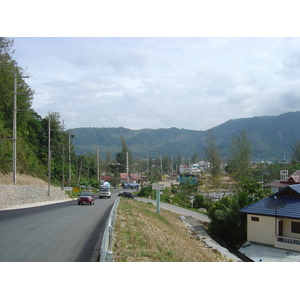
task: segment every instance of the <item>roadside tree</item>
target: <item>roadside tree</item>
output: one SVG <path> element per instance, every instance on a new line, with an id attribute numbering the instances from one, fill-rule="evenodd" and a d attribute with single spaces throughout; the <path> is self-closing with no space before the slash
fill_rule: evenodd
<path id="1" fill-rule="evenodd" d="M 247 134 L 245 130 L 241 132 L 241 134 L 237 137 L 233 137 L 230 151 L 229 166 L 228 170 L 233 176 L 236 180 L 240 180 L 241 178 L 250 176 L 251 170 L 251 158 L 252 160 L 251 151 L 251 145 L 247 138 Z"/>
<path id="2" fill-rule="evenodd" d="M 208 161 L 210 165 L 208 171 L 212 177 L 212 181 L 215 186 L 218 185 L 221 173 L 221 161 L 219 149 L 217 148 L 216 139 L 214 134 L 212 130 L 209 130 L 207 134 L 207 138 L 206 140 L 208 145 L 204 150 L 206 155 L 207 161 Z"/>

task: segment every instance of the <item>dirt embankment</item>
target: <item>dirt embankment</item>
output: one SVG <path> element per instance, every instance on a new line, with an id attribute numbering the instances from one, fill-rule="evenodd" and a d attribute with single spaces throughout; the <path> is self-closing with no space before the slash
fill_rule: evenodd
<path id="1" fill-rule="evenodd" d="M 29 175 L 23 174 L 17 174 L 16 179 L 17 179 L 17 183 L 15 184 L 22 185 L 47 185 L 48 183 L 38 178 L 35 178 Z M 7 174 L 2 174 L 0 171 L 0 185 L 13 185 L 13 177 L 12 172 Z"/>
<path id="2" fill-rule="evenodd" d="M 17 205 L 24 204 L 47 201 L 61 200 L 66 199 L 70 197 L 63 192 L 60 187 L 50 187 L 50 197 L 48 194 L 48 183 L 38 178 L 23 174 L 17 174 L 17 182 L 13 184 L 13 178 L 12 173 L 8 174 L 4 174 L 0 173 L 0 209 L 10 207 Z"/>

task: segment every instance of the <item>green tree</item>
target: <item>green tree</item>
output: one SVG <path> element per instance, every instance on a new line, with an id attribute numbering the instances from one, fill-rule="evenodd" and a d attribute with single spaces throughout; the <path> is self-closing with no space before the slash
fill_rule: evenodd
<path id="1" fill-rule="evenodd" d="M 193 163 L 198 163 L 200 159 L 199 160 L 199 155 L 197 153 L 193 153 L 191 160 Z"/>
<path id="2" fill-rule="evenodd" d="M 208 171 L 211 174 L 213 182 L 216 186 L 219 182 L 219 180 L 221 173 L 221 159 L 219 150 L 216 143 L 216 139 L 214 134 L 212 130 L 209 130 L 207 134 L 207 139 L 206 139 L 208 146 L 204 149 L 206 156 L 207 160 L 210 164 Z"/>
<path id="3" fill-rule="evenodd" d="M 0 171 L 5 172 L 9 172 L 12 168 L 11 164 L 12 156 L 12 142 L 11 142 L 13 122 L 13 110 L 15 79 L 16 77 L 17 122 L 17 171 L 39 177 L 45 180 L 47 175 L 48 155 L 48 120 L 51 119 L 51 146 L 52 158 L 51 169 L 52 181 L 57 183 L 61 181 L 66 166 L 65 161 L 66 155 L 65 151 L 68 147 L 69 143 L 69 133 L 64 131 L 64 129 L 60 122 L 60 117 L 59 113 L 52 113 L 43 119 L 32 108 L 33 91 L 25 81 L 24 76 L 25 71 L 21 68 L 13 57 L 13 39 L 0 37 Z M 76 155 L 71 141 L 72 178 L 77 172 Z"/>
<path id="4" fill-rule="evenodd" d="M 209 210 L 209 216 L 211 220 L 209 227 L 210 233 L 215 237 L 220 238 L 231 247 L 237 248 L 246 241 L 246 231 L 247 219 L 245 215 L 238 212 L 238 210 L 248 205 L 249 204 L 247 194 L 245 193 L 241 193 L 232 197 L 227 196 L 218 201 L 213 203 L 212 207 Z"/>
<path id="5" fill-rule="evenodd" d="M 162 166 L 163 172 L 168 174 L 171 173 L 172 169 L 172 161 L 171 157 L 167 154 L 162 156 Z"/>
<path id="6" fill-rule="evenodd" d="M 12 50 L 13 40 L 1 37 L 0 41 L 0 114 L 1 140 L 0 155 L 2 162 L 0 167 L 2 171 L 6 172 L 12 168 L 7 166 L 11 159 L 12 151 L 8 149 L 9 145 L 4 139 L 10 139 L 11 144 L 13 122 L 14 100 L 14 90 L 16 86 L 17 114 L 17 172 L 22 172 L 34 174 L 34 175 L 43 173 L 43 169 L 36 154 L 39 148 L 38 129 L 40 128 L 38 115 L 31 109 L 31 104 L 33 97 L 33 92 L 23 79 L 24 75 L 23 69 L 19 67 L 16 61 L 13 57 L 14 50 Z M 15 77 L 17 83 L 15 87 Z"/>
<path id="7" fill-rule="evenodd" d="M 300 162 L 300 141 L 295 141 L 293 146 L 292 149 L 292 164 L 296 164 L 296 163 Z"/>
<path id="8" fill-rule="evenodd" d="M 119 166 L 119 170 L 122 174 L 123 173 L 127 172 L 127 152 L 128 154 L 128 166 L 129 168 L 128 173 L 131 169 L 132 163 L 132 154 L 130 150 L 123 137 L 121 135 L 120 139 L 121 139 L 122 148 L 121 152 L 116 153 L 116 161 Z"/>
<path id="9" fill-rule="evenodd" d="M 219 237 L 231 247 L 238 248 L 246 241 L 247 235 L 246 229 L 247 219 L 246 215 L 239 212 L 240 209 L 266 197 L 271 192 L 261 189 L 261 185 L 253 180 L 248 178 L 242 178 L 237 185 L 236 193 L 230 196 L 225 196 L 220 201 L 212 202 L 210 206 L 202 200 L 202 205 L 206 204 L 211 222 L 209 226 L 209 230 L 214 237 Z"/>
<path id="10" fill-rule="evenodd" d="M 251 145 L 247 138 L 247 136 L 246 131 L 242 131 L 240 135 L 237 137 L 233 137 L 230 152 L 229 164 L 230 166 L 229 170 L 232 174 L 237 180 L 241 179 L 243 177 L 247 177 L 250 175 L 251 167 Z"/>

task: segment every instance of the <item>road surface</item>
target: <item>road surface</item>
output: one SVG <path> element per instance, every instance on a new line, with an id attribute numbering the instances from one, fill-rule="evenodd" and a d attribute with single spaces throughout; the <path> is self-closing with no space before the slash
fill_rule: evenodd
<path id="1" fill-rule="evenodd" d="M 95 205 L 82 205 L 78 206 L 76 200 L 61 203 L 29 208 L 10 210 L 4 210 L 0 211 L 0 262 L 93 262 L 98 261 L 100 248 L 103 234 L 109 213 L 117 197 L 117 191 L 113 191 L 111 199 L 102 199 L 96 198 Z"/>

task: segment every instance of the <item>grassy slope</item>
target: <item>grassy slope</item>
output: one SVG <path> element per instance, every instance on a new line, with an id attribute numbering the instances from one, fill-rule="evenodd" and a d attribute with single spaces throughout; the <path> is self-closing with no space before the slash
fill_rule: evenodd
<path id="1" fill-rule="evenodd" d="M 185 224 L 180 220 L 178 215 L 172 212 L 161 209 L 160 214 L 157 214 L 155 207 L 151 204 L 144 203 L 129 199 L 121 198 L 118 210 L 114 233 L 113 251 L 114 261 L 119 262 L 208 262 L 227 261 L 219 252 L 209 248 L 188 231 Z"/>

